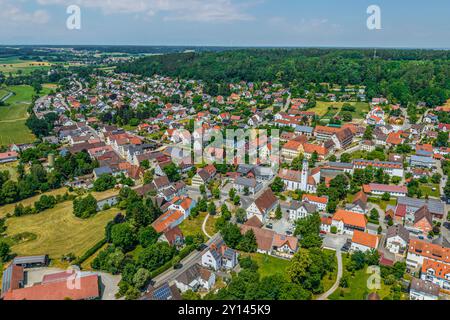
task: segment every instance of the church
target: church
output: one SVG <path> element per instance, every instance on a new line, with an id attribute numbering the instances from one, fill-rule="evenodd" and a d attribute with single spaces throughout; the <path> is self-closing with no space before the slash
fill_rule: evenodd
<path id="1" fill-rule="evenodd" d="M 298 171 L 286 169 L 281 169 L 278 176 L 282 179 L 284 183 L 287 190 L 293 191 L 300 190 L 307 193 L 317 193 L 317 186 L 320 182 L 320 171 L 319 169 L 318 174 L 312 175 L 309 169 L 309 164 L 307 160 L 303 160 L 303 166 L 302 171 Z"/>

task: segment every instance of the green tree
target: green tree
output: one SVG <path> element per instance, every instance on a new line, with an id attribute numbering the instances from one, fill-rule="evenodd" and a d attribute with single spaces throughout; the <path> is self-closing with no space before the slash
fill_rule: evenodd
<path id="1" fill-rule="evenodd" d="M 271 185 L 271 188 L 273 192 L 282 192 L 284 189 L 284 184 L 283 180 L 279 177 L 276 177 L 274 181 Z"/>
<path id="2" fill-rule="evenodd" d="M 131 251 L 134 247 L 136 243 L 136 239 L 135 232 L 133 228 L 130 224 L 126 223 L 117 224 L 112 227 L 111 232 L 111 240 L 114 245 L 121 248 L 126 252 Z"/>
<path id="3" fill-rule="evenodd" d="M 10 247 L 7 243 L 3 242 L 0 242 L 0 261 L 3 262 L 3 263 L 8 261 L 10 257 L 11 253 Z"/>

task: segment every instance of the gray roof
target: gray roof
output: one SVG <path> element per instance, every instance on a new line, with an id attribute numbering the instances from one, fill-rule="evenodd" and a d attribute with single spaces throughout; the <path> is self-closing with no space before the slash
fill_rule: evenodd
<path id="1" fill-rule="evenodd" d="M 29 264 L 46 264 L 48 261 L 48 256 L 46 255 L 41 255 L 39 256 L 34 256 L 18 257 L 14 258 L 12 264 L 16 265 Z"/>
<path id="2" fill-rule="evenodd" d="M 415 290 L 413 291 L 429 294 L 427 295 L 439 296 L 440 290 L 440 289 L 439 285 L 433 283 L 428 281 L 420 280 L 422 279 L 413 278 L 411 282 L 411 290 Z"/>
<path id="3" fill-rule="evenodd" d="M 237 185 L 241 185 L 245 187 L 254 188 L 257 186 L 258 182 L 254 179 L 242 177 L 237 177 L 234 183 Z"/>
<path id="4" fill-rule="evenodd" d="M 397 235 L 407 243 L 409 243 L 409 231 L 403 226 L 398 224 L 398 225 L 391 226 L 387 231 L 387 238 L 389 238 L 397 236 Z"/>
<path id="5" fill-rule="evenodd" d="M 295 131 L 302 132 L 311 133 L 315 130 L 314 129 L 313 127 L 305 126 L 296 126 Z"/>
<path id="6" fill-rule="evenodd" d="M 275 175 L 275 173 L 273 169 L 269 167 L 263 167 L 259 166 L 254 168 L 255 175 L 260 176 L 271 176 Z"/>
<path id="7" fill-rule="evenodd" d="M 431 164 L 435 164 L 435 160 L 431 157 L 422 156 L 416 155 L 412 155 L 411 158 L 411 162 L 417 162 Z"/>
<path id="8" fill-rule="evenodd" d="M 408 206 L 406 207 L 411 207 L 419 209 L 424 206 L 428 206 L 429 211 L 434 214 L 438 214 L 443 215 L 445 212 L 445 205 L 442 201 L 434 199 L 430 199 L 426 200 L 422 199 L 418 199 L 407 197 L 401 197 L 399 198 L 398 199 L 398 204 L 402 204 Z"/>
<path id="9" fill-rule="evenodd" d="M 105 174 L 112 174 L 113 172 L 111 168 L 109 167 L 102 167 L 94 169 L 94 172 L 97 177 L 102 175 Z"/>
<path id="10" fill-rule="evenodd" d="M 347 169 L 353 169 L 353 164 L 351 163 L 335 162 L 328 162 L 328 164 L 326 165 L 333 167 Z"/>

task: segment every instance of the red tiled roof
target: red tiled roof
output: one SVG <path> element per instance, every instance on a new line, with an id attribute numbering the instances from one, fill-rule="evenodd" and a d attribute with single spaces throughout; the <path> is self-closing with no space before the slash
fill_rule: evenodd
<path id="1" fill-rule="evenodd" d="M 79 288 L 77 289 L 74 282 L 74 289 L 70 288 L 66 280 L 62 281 L 50 282 L 35 285 L 31 287 L 23 288 L 14 290 L 5 294 L 4 299 L 5 300 L 66 300 L 64 299 L 79 300 L 94 299 L 100 296 L 99 282 L 98 275 L 95 274 L 82 277 L 79 278 Z"/>
<path id="2" fill-rule="evenodd" d="M 376 249 L 378 245 L 379 240 L 378 236 L 363 232 L 356 230 L 353 232 L 352 242 L 358 244 L 374 249 Z"/>

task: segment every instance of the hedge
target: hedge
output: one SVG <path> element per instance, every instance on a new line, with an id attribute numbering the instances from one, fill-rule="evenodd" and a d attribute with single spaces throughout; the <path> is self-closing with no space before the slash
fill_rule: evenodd
<path id="1" fill-rule="evenodd" d="M 83 262 L 84 262 L 94 254 L 107 243 L 106 239 L 104 238 L 99 242 L 89 249 L 77 260 L 75 264 L 80 266 Z"/>

